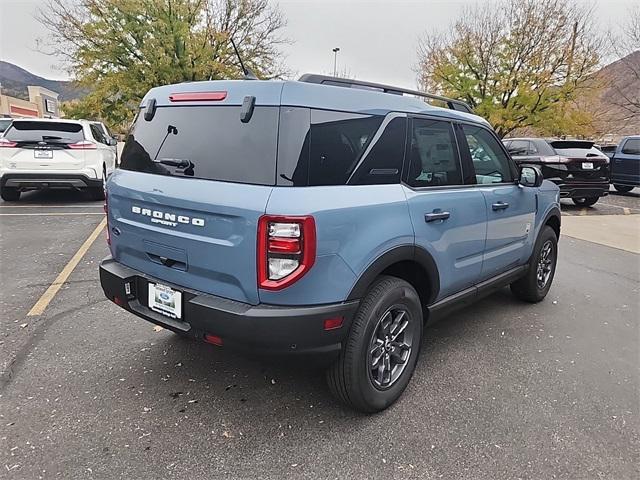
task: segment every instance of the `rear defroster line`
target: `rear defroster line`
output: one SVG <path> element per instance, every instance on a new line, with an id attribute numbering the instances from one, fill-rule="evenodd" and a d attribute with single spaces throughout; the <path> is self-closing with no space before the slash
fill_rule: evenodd
<path id="1" fill-rule="evenodd" d="M 38 316 L 42 314 L 62 286 L 67 280 L 80 261 L 98 237 L 104 228 L 107 222 L 106 218 L 103 219 L 81 246 L 52 283 L 38 300 L 27 314 L 27 316 Z"/>

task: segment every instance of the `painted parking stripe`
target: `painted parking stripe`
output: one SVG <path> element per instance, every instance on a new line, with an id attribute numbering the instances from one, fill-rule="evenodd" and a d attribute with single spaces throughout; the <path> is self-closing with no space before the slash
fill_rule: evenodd
<path id="1" fill-rule="evenodd" d="M 103 215 L 104 217 L 104 212 L 62 212 L 64 213 L 58 212 L 44 212 L 42 213 L 0 213 L 0 216 L 63 216 L 86 215 Z"/>
<path id="2" fill-rule="evenodd" d="M 27 316 L 37 316 L 41 315 L 52 300 L 86 253 L 101 233 L 106 224 L 106 218 L 103 219 L 86 240 L 52 283 L 27 314 Z"/>

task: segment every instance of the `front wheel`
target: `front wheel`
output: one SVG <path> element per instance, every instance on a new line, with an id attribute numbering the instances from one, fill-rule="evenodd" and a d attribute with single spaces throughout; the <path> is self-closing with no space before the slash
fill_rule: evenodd
<path id="1" fill-rule="evenodd" d="M 536 303 L 544 299 L 550 288 L 555 274 L 557 259 L 557 239 L 555 231 L 550 226 L 545 226 L 536 242 L 527 273 L 521 278 L 510 285 L 512 293 L 518 298 L 527 302 Z"/>
<path id="2" fill-rule="evenodd" d="M 627 193 L 631 191 L 634 187 L 632 186 L 616 184 L 613 185 L 616 191 L 623 193 Z"/>
<path id="3" fill-rule="evenodd" d="M 345 404 L 362 412 L 371 413 L 385 409 L 396 401 L 406 388 L 414 371 L 421 345 L 423 325 L 422 309 L 418 294 L 409 283 L 396 277 L 383 276 L 375 281 L 362 301 L 352 323 L 349 334 L 338 359 L 327 371 L 327 379 L 329 387 L 333 394 Z"/>
<path id="4" fill-rule="evenodd" d="M 594 205 L 599 199 L 599 197 L 584 197 L 580 198 L 572 198 L 573 203 L 578 206 L 587 207 Z"/>

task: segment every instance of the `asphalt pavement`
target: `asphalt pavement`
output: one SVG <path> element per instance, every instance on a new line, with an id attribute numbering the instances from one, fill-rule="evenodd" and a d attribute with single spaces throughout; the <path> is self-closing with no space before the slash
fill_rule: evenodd
<path id="1" fill-rule="evenodd" d="M 97 276 L 97 264 L 108 253 L 103 234 L 95 241 L 40 317 L 27 314 L 102 219 L 100 202 L 89 202 L 73 193 L 31 193 L 18 203 L 0 203 L 0 309 L 0 478 L 19 479 L 54 478 L 234 478 L 286 478 L 547 479 L 637 479 L 640 475 L 640 398 L 639 255 L 563 235 L 556 278 L 547 300 L 537 305 L 523 304 L 503 290 L 427 329 L 415 375 L 403 397 L 387 411 L 371 416 L 356 414 L 337 403 L 328 393 L 322 373 L 298 363 L 246 359 L 221 348 L 180 338 L 121 310 L 104 298 Z M 585 213 L 627 215 L 640 212 L 640 195 L 611 195 Z M 567 215 L 581 215 L 581 210 L 562 204 Z"/>

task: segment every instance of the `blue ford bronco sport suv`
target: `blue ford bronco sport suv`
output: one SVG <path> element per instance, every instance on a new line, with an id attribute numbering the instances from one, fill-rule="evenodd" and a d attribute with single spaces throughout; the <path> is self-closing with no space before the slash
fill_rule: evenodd
<path id="1" fill-rule="evenodd" d="M 101 261 L 100 282 L 107 297 L 129 312 L 182 335 L 198 338 L 219 346 L 260 353 L 320 356 L 329 362 L 327 377 L 331 391 L 347 405 L 364 412 L 380 411 L 394 402 L 407 386 L 417 362 L 425 323 L 506 285 L 522 300 L 536 302 L 544 298 L 553 282 L 560 229 L 559 190 L 534 167 L 518 169 L 487 122 L 469 112 L 465 104 L 445 99 L 443 109 L 389 87 L 307 74 L 298 81 L 214 81 L 176 84 L 154 88 L 146 95 L 122 153 L 121 166 L 107 181 L 107 217 L 111 256 Z"/>

